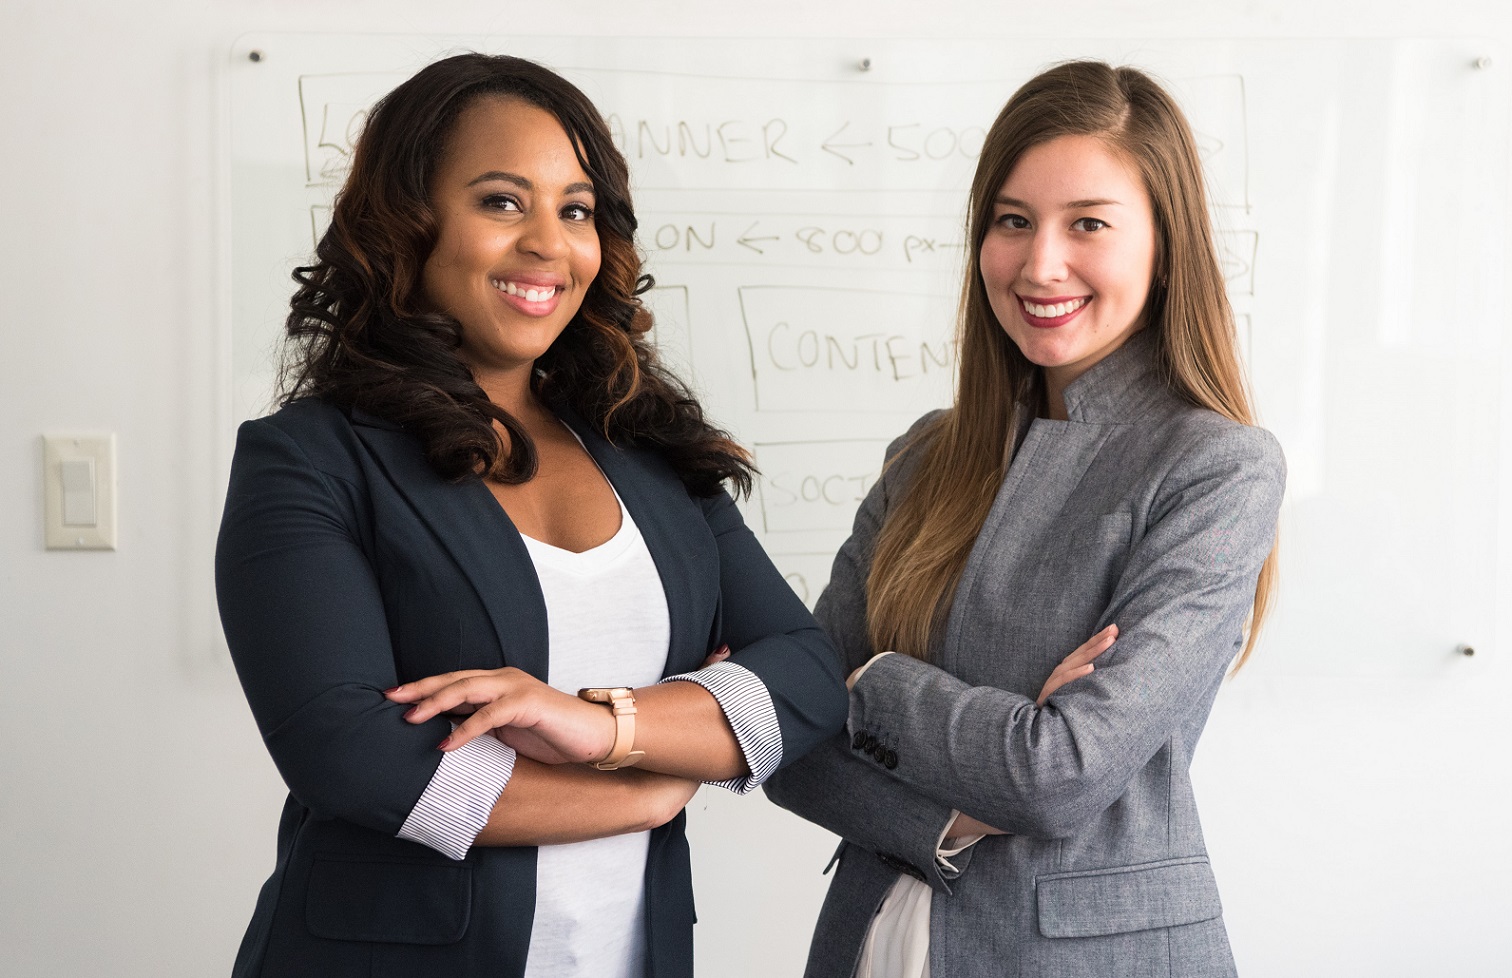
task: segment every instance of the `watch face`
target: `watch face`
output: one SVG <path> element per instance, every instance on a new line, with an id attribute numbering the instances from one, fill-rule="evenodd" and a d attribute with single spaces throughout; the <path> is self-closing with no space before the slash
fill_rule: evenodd
<path id="1" fill-rule="evenodd" d="M 579 697 L 592 702 L 611 703 L 616 698 L 633 698 L 633 693 L 629 688 L 623 687 L 613 688 L 581 688 L 578 693 Z"/>

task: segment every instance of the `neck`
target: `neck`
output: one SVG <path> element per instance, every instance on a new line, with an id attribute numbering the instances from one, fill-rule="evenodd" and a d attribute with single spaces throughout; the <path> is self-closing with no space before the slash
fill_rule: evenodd
<path id="1" fill-rule="evenodd" d="M 1056 369 L 1043 369 L 1044 397 L 1044 410 L 1046 418 L 1060 421 L 1069 420 L 1063 397 L 1065 388 L 1074 377 L 1067 378 Z"/>
<path id="2" fill-rule="evenodd" d="M 483 370 L 473 367 L 475 380 L 492 403 L 522 422 L 528 424 L 542 415 L 548 413 L 533 391 L 531 381 L 534 367 L 533 362 L 526 365 L 495 370 Z"/>

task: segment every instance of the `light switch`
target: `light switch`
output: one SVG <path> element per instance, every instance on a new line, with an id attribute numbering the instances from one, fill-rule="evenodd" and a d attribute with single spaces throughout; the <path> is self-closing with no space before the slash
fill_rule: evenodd
<path id="1" fill-rule="evenodd" d="M 93 459 L 66 459 L 61 462 L 61 473 L 63 500 L 63 522 L 65 526 L 78 527 L 92 527 L 96 525 L 95 463 Z"/>
<path id="2" fill-rule="evenodd" d="M 44 436 L 44 535 L 48 549 L 116 549 L 115 465 L 114 435 Z"/>

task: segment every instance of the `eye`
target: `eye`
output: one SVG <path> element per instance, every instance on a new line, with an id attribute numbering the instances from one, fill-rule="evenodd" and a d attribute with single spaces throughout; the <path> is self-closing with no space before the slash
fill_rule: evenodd
<path id="1" fill-rule="evenodd" d="M 1079 231 L 1088 232 L 1096 232 L 1108 227 L 1107 223 L 1101 220 L 1090 217 L 1083 217 L 1072 223 L 1072 228 Z"/>
<path id="2" fill-rule="evenodd" d="M 1030 228 L 1030 223 L 1028 219 L 1022 215 L 1011 212 L 1007 212 L 998 216 L 995 223 L 1001 227 L 1012 230 L 1024 230 Z"/>
<path id="3" fill-rule="evenodd" d="M 507 211 L 521 211 L 522 207 L 517 199 L 510 195 L 504 194 L 492 194 L 483 198 L 481 205 L 486 208 Z"/>
<path id="4" fill-rule="evenodd" d="M 575 202 L 565 206 L 562 211 L 562 215 L 569 220 L 581 222 L 590 221 L 594 215 L 593 209 L 585 203 Z"/>

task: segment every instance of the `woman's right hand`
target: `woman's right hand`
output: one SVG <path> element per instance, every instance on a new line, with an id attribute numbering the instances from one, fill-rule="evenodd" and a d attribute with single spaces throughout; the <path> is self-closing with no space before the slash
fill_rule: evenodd
<path id="1" fill-rule="evenodd" d="M 1037 705 L 1043 706 L 1049 696 L 1066 683 L 1090 674 L 1094 669 L 1092 661 L 1113 645 L 1118 635 L 1117 624 L 1110 624 L 1090 638 L 1059 663 L 1045 683 L 1036 701 Z M 947 840 L 982 835 L 1000 835 L 1004 832 L 963 813 L 958 813 L 946 834 Z"/>
<path id="2" fill-rule="evenodd" d="M 1058 664 L 1046 681 L 1036 700 L 1037 706 L 1043 706 L 1050 695 L 1062 686 L 1076 679 L 1084 677 L 1094 671 L 1092 661 L 1113 645 L 1118 635 L 1117 624 L 1110 624 L 1087 640 Z"/>

